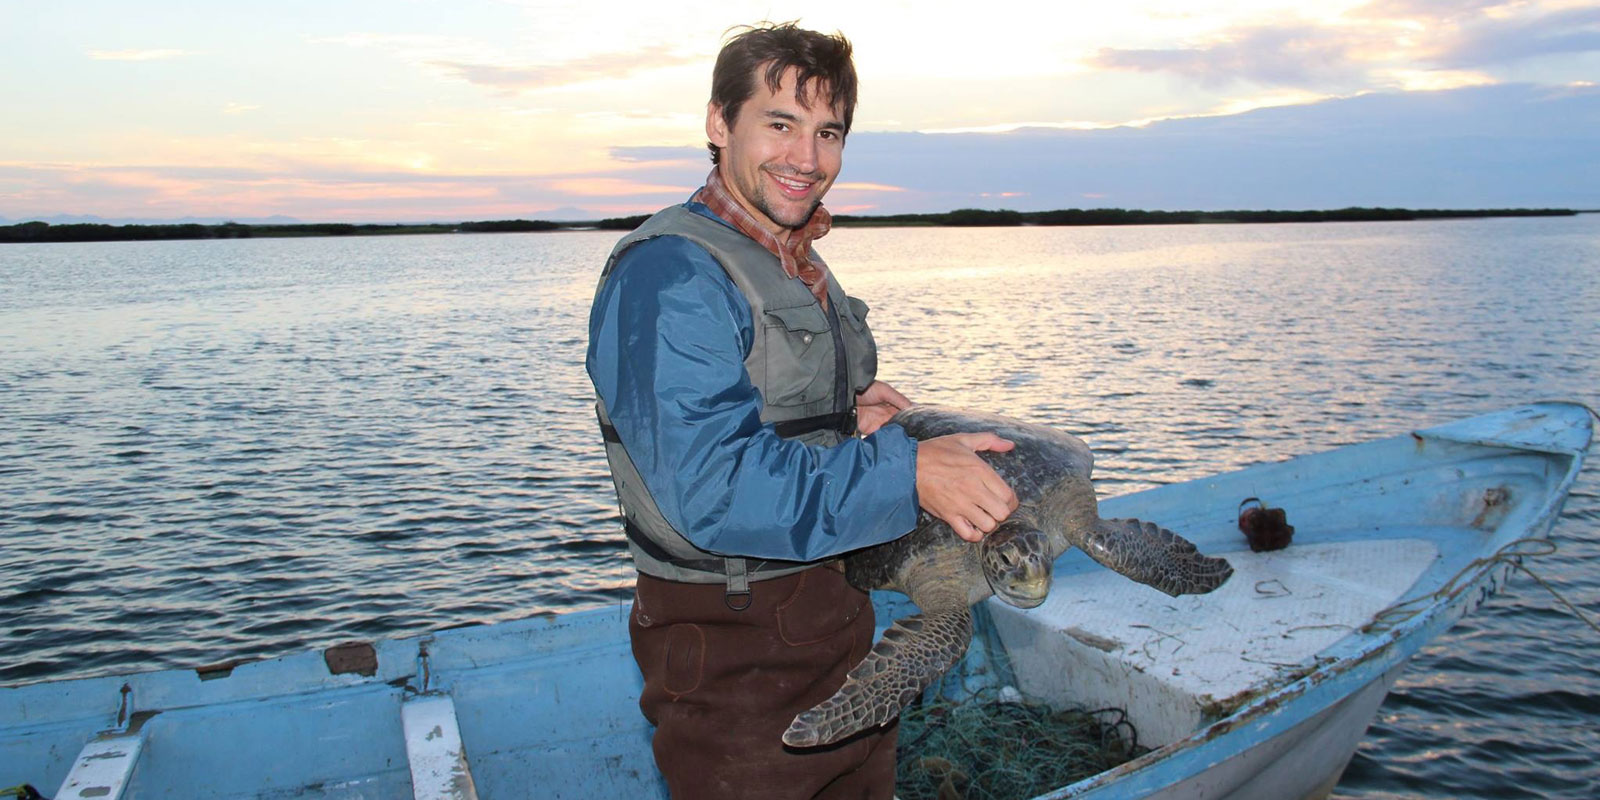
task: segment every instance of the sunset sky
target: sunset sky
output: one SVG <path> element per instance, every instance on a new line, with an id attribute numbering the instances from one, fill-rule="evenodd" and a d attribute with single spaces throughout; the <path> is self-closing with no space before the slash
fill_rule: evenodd
<path id="1" fill-rule="evenodd" d="M 1319 208 L 1365 205 L 1428 207 L 1549 206 L 1600 208 L 1600 3 L 1593 0 L 1498 0 L 1010 2 L 547 2 L 498 0 L 231 3 L 0 0 L 0 218 L 8 222 L 85 215 L 117 220 L 260 219 L 278 215 L 306 221 L 393 221 L 531 218 L 585 219 L 647 212 L 687 196 L 706 174 L 703 121 L 712 61 L 728 26 L 772 18 L 845 33 L 855 43 L 862 90 L 842 174 L 827 204 L 837 212 L 884 213 L 961 208 Z"/>

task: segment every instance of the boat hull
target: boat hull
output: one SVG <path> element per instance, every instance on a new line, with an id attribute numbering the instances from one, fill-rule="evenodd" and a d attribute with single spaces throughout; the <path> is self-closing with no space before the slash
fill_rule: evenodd
<path id="1" fill-rule="evenodd" d="M 946 694 L 1009 683 L 1050 702 L 1098 707 L 1096 700 L 1078 702 L 1098 669 L 1105 691 L 1121 691 L 1130 715 L 1156 748 L 1134 761 L 1040 797 L 1292 798 L 1325 796 L 1334 786 L 1389 688 L 1415 653 L 1494 594 L 1526 551 L 1518 543 L 1548 535 L 1581 464 L 1592 431 L 1588 413 L 1579 406 L 1539 405 L 1309 457 L 1105 500 L 1102 515 L 1154 519 L 1236 563 L 1235 581 L 1208 596 L 1178 600 L 1119 592 L 1127 582 L 1071 552 L 1057 562 L 1057 585 L 1046 605 L 1025 613 L 990 600 L 978 615 L 980 633 L 967 661 L 939 687 Z M 29 782 L 55 798 L 373 798 L 418 797 L 666 798 L 637 702 L 641 681 L 627 642 L 626 604 L 336 648 L 260 662 L 0 688 L 0 786 Z M 1261 496 L 1287 509 L 1298 530 L 1291 549 L 1275 556 L 1243 552 L 1233 516 L 1246 496 Z M 85 763 L 124 770 L 117 786 L 99 794 L 71 793 Z M 1364 565 L 1337 567 L 1337 553 L 1370 550 L 1369 558 L 1413 571 L 1363 583 Z M 1317 603 L 1252 617 L 1246 611 L 1309 596 L 1309 586 L 1330 594 Z M 908 612 L 904 598 L 877 593 L 880 626 Z M 1278 639 L 1297 642 L 1304 652 L 1259 657 Z M 1333 615 L 1328 623 L 1308 624 L 1295 614 Z M 1333 603 L 1350 586 L 1352 601 Z M 1260 591 L 1276 580 L 1286 591 Z"/>
<path id="2" fill-rule="evenodd" d="M 1319 800 L 1332 792 L 1375 714 L 1402 668 L 1397 668 L 1276 736 L 1269 737 L 1232 755 L 1204 771 L 1150 795 L 1153 800 L 1244 800 L 1248 798 L 1273 798 Z M 1223 749 L 1234 743 L 1223 742 Z"/>

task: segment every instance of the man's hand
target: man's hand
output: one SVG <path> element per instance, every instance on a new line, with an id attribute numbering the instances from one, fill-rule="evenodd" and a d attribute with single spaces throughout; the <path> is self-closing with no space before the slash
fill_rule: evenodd
<path id="1" fill-rule="evenodd" d="M 909 407 L 911 403 L 907 398 L 887 383 L 880 381 L 875 381 L 858 394 L 856 401 L 858 432 L 863 436 L 870 435 L 886 423 L 899 411 Z"/>
<path id="2" fill-rule="evenodd" d="M 978 451 L 1006 452 L 1014 448 L 1015 444 L 992 433 L 962 433 L 919 441 L 916 463 L 916 486 L 920 505 L 931 514 L 946 522 L 964 541 L 977 542 L 994 529 L 1019 506 L 1015 493 L 985 461 L 977 455 Z"/>

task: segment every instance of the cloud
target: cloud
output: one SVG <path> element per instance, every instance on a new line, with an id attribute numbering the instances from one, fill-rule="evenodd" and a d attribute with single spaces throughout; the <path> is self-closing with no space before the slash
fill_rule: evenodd
<path id="1" fill-rule="evenodd" d="M 513 65 L 490 63 L 475 63 L 452 60 L 432 60 L 428 64 L 443 70 L 452 77 L 477 85 L 508 91 L 543 89 L 599 80 L 623 78 L 640 72 L 698 62 L 706 58 L 700 53 L 685 53 L 665 44 L 621 53 L 606 53 L 560 63 L 541 65 Z"/>
<path id="2" fill-rule="evenodd" d="M 1433 21 L 1451 20 L 1480 15 L 1491 10 L 1509 5 L 1507 0 L 1376 0 L 1351 10 L 1351 15 L 1379 19 L 1423 19 Z"/>
<path id="3" fill-rule="evenodd" d="M 422 34 L 402 34 L 357 32 L 334 36 L 322 36 L 309 39 L 312 43 L 383 50 L 403 61 L 433 69 L 450 79 L 496 90 L 503 94 L 558 87 L 600 80 L 624 78 L 657 69 L 709 61 L 711 56 L 703 52 L 690 52 L 677 45 L 659 44 L 543 64 L 519 63 L 514 56 L 491 44 L 468 37 Z"/>
<path id="4" fill-rule="evenodd" d="M 1331 22 L 1295 20 L 1226 28 L 1171 48 L 1102 48 L 1087 60 L 1085 65 L 1101 69 L 1174 74 L 1213 89 L 1238 83 L 1320 90 L 1454 85 L 1481 82 L 1481 76 L 1459 75 L 1432 81 L 1416 79 L 1419 71 L 1498 67 L 1538 56 L 1600 52 L 1600 8 L 1536 2 L 1507 3 L 1502 0 L 1381 0 L 1355 8 Z"/>
<path id="5" fill-rule="evenodd" d="M 1600 207 L 1600 86 L 1506 84 L 1431 92 L 1382 92 L 1309 104 L 1261 108 L 1237 115 L 1161 120 L 1143 126 L 1096 130 L 1022 129 L 1007 133 L 925 134 L 858 131 L 847 146 L 844 178 L 828 198 L 831 210 L 879 213 L 936 212 L 966 207 L 1041 210 L 1091 206 L 1159 209 L 1338 208 L 1356 205 L 1437 208 L 1525 206 Z M 360 168 L 347 162 L 275 157 L 237 166 L 20 164 L 0 162 L 0 215 L 14 219 L 66 213 L 122 217 L 180 217 L 201 213 L 246 217 L 280 214 L 314 221 L 374 221 L 538 218 L 543 209 L 579 206 L 594 219 L 647 212 L 686 198 L 710 169 L 703 151 L 694 147 L 616 148 L 610 167 L 555 175 L 520 172 L 432 172 Z"/>
<path id="6" fill-rule="evenodd" d="M 1444 67 L 1478 67 L 1504 64 L 1547 55 L 1600 52 L 1600 7 L 1575 7 L 1542 15 L 1501 19 L 1483 17 L 1463 26 L 1455 33 L 1442 39 L 1440 50 L 1431 57 L 1434 62 Z"/>
<path id="7" fill-rule="evenodd" d="M 140 61 L 163 60 L 195 55 L 195 52 L 178 49 L 144 49 L 140 50 L 118 50 L 114 51 L 100 50 L 92 50 L 88 52 L 90 58 L 96 60 L 119 61 Z"/>
<path id="8" fill-rule="evenodd" d="M 1199 46 L 1163 49 L 1101 49 L 1090 61 L 1091 66 L 1109 69 L 1174 73 L 1213 88 L 1239 81 L 1248 81 L 1268 86 L 1297 87 L 1347 83 L 1363 77 L 1369 43 L 1359 35 L 1308 23 L 1240 28 L 1217 34 L 1212 41 Z"/>
<path id="9" fill-rule="evenodd" d="M 629 163 L 642 162 L 659 162 L 692 161 L 698 164 L 707 161 L 707 149 L 699 147 L 638 146 L 620 146 L 610 148 L 609 153 L 613 160 Z"/>
<path id="10" fill-rule="evenodd" d="M 550 182 L 550 187 L 560 192 L 581 197 L 593 197 L 660 196 L 665 195 L 676 196 L 687 195 L 697 186 L 698 182 L 688 182 L 677 185 L 655 184 L 608 176 L 588 176 L 586 177 L 562 179 Z"/>
<path id="11" fill-rule="evenodd" d="M 834 184 L 833 188 L 850 191 L 873 192 L 888 192 L 895 193 L 907 191 L 902 187 L 883 184 L 864 182 L 841 182 Z"/>
<path id="12" fill-rule="evenodd" d="M 538 217 L 538 210 L 567 206 L 564 219 L 591 219 L 647 212 L 686 198 L 704 180 L 704 169 L 642 170 L 550 176 L 512 172 L 485 174 L 370 170 L 277 158 L 266 164 L 234 166 L 21 164 L 0 162 L 0 216 L 29 219 L 64 214 L 94 214 L 111 218 L 185 217 L 198 213 L 239 217 L 279 214 L 301 219 L 366 221 L 498 219 Z M 579 204 L 593 213 L 588 216 L 569 207 Z"/>
<path id="13" fill-rule="evenodd" d="M 1508 84 L 1433 92 L 1372 93 L 1308 105 L 1265 108 L 1233 116 L 1166 120 L 1138 128 L 1080 131 L 1028 129 L 1002 134 L 863 133 L 852 137 L 845 165 L 852 180 L 904 187 L 906 192 L 880 196 L 883 213 L 944 210 L 965 206 L 1030 210 L 1082 207 L 1087 196 L 1097 205 L 1152 209 L 1337 208 L 1357 205 L 1455 208 L 1521 206 L 1600 208 L 1600 143 L 1600 88 Z M 1003 192 L 1021 193 L 1009 199 L 996 196 Z"/>

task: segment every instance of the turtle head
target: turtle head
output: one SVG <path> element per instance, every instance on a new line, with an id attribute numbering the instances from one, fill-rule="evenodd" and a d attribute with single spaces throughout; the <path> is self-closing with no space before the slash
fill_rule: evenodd
<path id="1" fill-rule="evenodd" d="M 1042 531 L 1004 525 L 982 540 L 982 556 L 984 573 L 995 595 L 1008 604 L 1021 608 L 1032 608 L 1042 604 L 1050 589 L 1052 580 L 1052 559 L 1048 538 Z"/>

